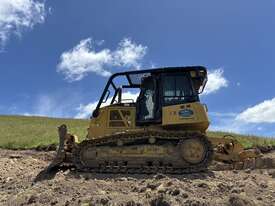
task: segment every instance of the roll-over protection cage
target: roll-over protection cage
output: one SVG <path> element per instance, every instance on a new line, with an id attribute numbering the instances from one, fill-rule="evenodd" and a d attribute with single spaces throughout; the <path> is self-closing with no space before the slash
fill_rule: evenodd
<path id="1" fill-rule="evenodd" d="M 116 97 L 118 97 L 118 102 L 122 101 L 121 100 L 122 88 L 140 88 L 141 86 L 141 82 L 143 77 L 152 75 L 153 74 L 167 73 L 180 72 L 192 72 L 191 77 L 192 75 L 192 80 L 197 80 L 200 87 L 196 89 L 198 93 L 202 93 L 205 87 L 207 80 L 207 71 L 205 67 L 201 66 L 189 66 L 187 67 L 170 67 L 151 69 L 122 72 L 111 75 L 105 87 L 91 118 L 96 117 L 99 115 L 99 110 L 102 104 L 109 97 L 110 93 L 109 89 L 111 85 L 115 92 L 113 98 L 112 96 L 111 104 L 114 104 Z M 114 83 L 114 79 L 115 79 L 123 76 L 127 78 L 128 84 L 119 85 L 119 86 Z"/>

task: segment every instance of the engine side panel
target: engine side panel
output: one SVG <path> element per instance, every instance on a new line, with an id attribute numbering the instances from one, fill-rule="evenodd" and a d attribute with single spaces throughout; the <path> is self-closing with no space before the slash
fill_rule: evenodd
<path id="1" fill-rule="evenodd" d="M 88 139 L 94 139 L 121 132 L 133 130 L 140 130 L 144 128 L 136 126 L 136 108 L 133 106 L 125 106 L 112 105 L 105 107 L 101 108 L 98 117 L 91 119 L 89 128 L 88 129 Z M 150 125 L 149 128 L 154 128 L 158 130 L 163 130 L 170 129 L 184 131 L 199 131 L 203 133 L 205 132 L 209 125 L 208 117 L 205 109 L 203 105 L 198 102 L 193 103 L 183 104 L 178 105 L 168 106 L 162 108 L 162 124 L 156 125 Z"/>
<path id="2" fill-rule="evenodd" d="M 162 108 L 162 125 L 167 128 L 176 128 L 184 130 L 195 130 L 200 131 L 204 133 L 207 129 L 210 123 L 208 117 L 205 107 L 201 103 L 197 102 L 193 102 L 195 103 L 190 103 L 177 105 L 167 106 Z"/>
<path id="3" fill-rule="evenodd" d="M 135 122 L 136 111 L 135 107 L 129 106 L 122 106 L 112 105 L 110 106 L 104 107 L 100 109 L 100 112 L 98 117 L 91 119 L 87 137 L 89 139 L 93 139 L 102 137 L 119 132 L 120 132 L 136 129 Z"/>

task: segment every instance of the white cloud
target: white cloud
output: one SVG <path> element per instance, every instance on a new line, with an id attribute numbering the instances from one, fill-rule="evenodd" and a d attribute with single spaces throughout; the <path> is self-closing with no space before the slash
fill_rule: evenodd
<path id="1" fill-rule="evenodd" d="M 39 116 L 56 117 L 64 117 L 62 106 L 58 105 L 58 103 L 53 97 L 46 95 L 40 95 L 36 100 L 30 112 L 26 112 L 22 113 L 22 115 L 27 116 Z"/>
<path id="2" fill-rule="evenodd" d="M 112 51 L 106 48 L 99 51 L 95 51 L 95 46 L 103 43 L 104 42 L 96 43 L 90 38 L 83 40 L 76 46 L 70 50 L 63 53 L 60 58 L 60 62 L 57 67 L 57 71 L 63 73 L 66 79 L 70 81 L 77 81 L 82 79 L 89 73 L 94 73 L 98 75 L 106 77 L 111 75 L 111 68 L 115 66 L 129 67 L 133 67 L 137 69 L 140 67 L 140 62 L 145 55 L 147 50 L 147 47 L 140 44 L 139 45 L 127 38 L 125 38 L 118 44 L 118 48 L 116 50 Z"/>
<path id="3" fill-rule="evenodd" d="M 234 113 L 230 112 L 229 113 L 225 112 L 226 113 L 214 112 L 210 112 L 209 115 L 211 122 L 209 129 L 209 130 L 214 131 L 218 131 L 243 134 L 255 134 L 259 131 L 255 128 L 257 128 L 257 126 L 253 124 L 249 124 L 241 121 L 236 120 L 238 113 Z"/>
<path id="4" fill-rule="evenodd" d="M 132 42 L 130 39 L 126 38 L 120 42 L 118 47 L 116 51 L 113 54 L 113 58 L 115 66 L 116 65 L 128 67 L 134 66 L 135 68 L 139 68 L 140 66 L 139 60 L 140 61 L 144 57 L 146 53 L 147 47 L 144 46 L 140 44 L 138 45 Z"/>
<path id="5" fill-rule="evenodd" d="M 248 125 L 242 122 L 236 121 L 236 119 L 235 119 L 238 114 L 239 113 L 227 112 L 209 112 L 209 116 L 211 121 L 210 127 L 209 129 L 213 131 L 233 132 L 236 133 L 245 133 L 250 130 L 249 125 Z"/>
<path id="6" fill-rule="evenodd" d="M 87 118 L 92 115 L 92 113 L 96 107 L 98 102 L 97 101 L 95 102 L 89 103 L 85 105 L 81 104 L 77 109 L 78 113 L 76 114 L 74 118 L 81 119 Z"/>
<path id="7" fill-rule="evenodd" d="M 236 120 L 242 121 L 248 123 L 275 123 L 275 98 L 274 98 L 270 100 L 267 100 L 252 107 L 248 108 L 239 114 L 236 118 Z"/>
<path id="8" fill-rule="evenodd" d="M 86 118 L 92 115 L 92 113 L 96 107 L 98 102 L 99 101 L 96 101 L 85 105 L 81 104 L 77 109 L 78 113 L 75 116 L 75 118 L 80 119 Z M 131 100 L 137 101 L 136 100 L 137 98 L 139 93 L 136 93 L 126 92 L 122 94 L 122 100 L 126 100 L 122 102 L 125 102 Z M 107 103 L 102 104 L 101 107 L 104 106 L 109 105 L 112 99 L 112 97 L 111 97 L 105 102 Z"/>
<path id="9" fill-rule="evenodd" d="M 45 20 L 46 13 L 45 10 L 45 4 L 43 1 L 29 0 L 1 0 L 0 3 L 0 47 L 3 47 L 9 39 L 11 35 L 15 34 L 16 35 L 21 36 L 22 31 L 26 29 L 33 28 L 36 24 L 43 23 Z"/>
<path id="10" fill-rule="evenodd" d="M 212 131 L 218 131 L 234 133 L 248 135 L 256 135 L 258 136 L 273 137 L 274 139 L 275 135 L 274 129 L 270 124 L 264 123 L 249 123 L 237 120 L 234 118 L 226 117 L 222 118 L 220 117 L 214 120 L 213 121 L 213 117 L 210 119 L 212 119 L 209 130 Z"/>
<path id="11" fill-rule="evenodd" d="M 41 116 L 62 116 L 61 113 L 62 112 L 58 106 L 57 108 L 57 103 L 54 98 L 48 95 L 41 95 L 37 100 L 37 101 L 34 107 L 35 114 Z"/>
<path id="12" fill-rule="evenodd" d="M 220 89 L 228 86 L 228 81 L 224 76 L 224 71 L 221 69 L 215 69 L 217 70 L 209 71 L 208 74 L 208 81 L 205 88 L 203 95 L 206 95 L 217 92 Z"/>
<path id="13" fill-rule="evenodd" d="M 57 117 L 69 117 L 68 113 L 68 109 L 69 109 L 66 105 L 62 104 L 65 102 L 61 102 L 57 100 L 59 99 L 51 95 L 39 95 L 35 100 L 34 104 L 30 112 L 26 112 L 22 114 L 26 116 L 38 116 Z"/>
<path id="14" fill-rule="evenodd" d="M 61 55 L 61 59 L 57 71 L 62 72 L 69 81 L 75 81 L 80 80 L 90 72 L 93 72 L 99 75 L 104 76 L 108 76 L 112 74 L 109 71 L 105 70 L 104 66 L 109 65 L 112 61 L 112 55 L 110 49 L 104 49 L 98 52 L 94 51 L 94 46 L 91 38 L 87 38 L 89 39 L 82 40 L 77 46 Z"/>
<path id="15" fill-rule="evenodd" d="M 274 117 L 274 112 L 273 114 L 273 120 L 270 119 L 265 115 L 261 118 L 259 114 L 254 116 L 255 112 L 249 114 L 246 112 L 252 108 L 253 107 L 251 107 L 240 113 L 224 112 L 225 113 L 217 112 L 209 112 L 209 114 L 211 122 L 210 126 L 210 130 L 217 131 L 231 132 L 243 134 L 266 136 L 272 137 L 275 133 L 274 132 L 273 124 L 269 124 L 275 122 Z M 270 118 L 272 115 L 270 114 L 269 114 Z M 267 110 L 271 111 L 266 107 Z M 255 107 L 259 105 L 254 106 Z M 275 97 L 273 100 L 274 101 Z M 263 111 L 258 111 L 261 112 Z M 266 120 L 269 119 L 268 121 Z"/>
<path id="16" fill-rule="evenodd" d="M 81 102 L 83 98 L 81 94 L 77 92 L 69 90 L 70 89 L 63 89 L 50 93 L 44 94 L 40 94 L 32 98 L 33 100 L 32 104 L 27 106 L 28 110 L 22 111 L 22 108 L 18 107 L 18 109 L 16 113 L 22 114 L 28 116 L 46 116 L 50 117 L 69 118 L 73 117 L 75 114 L 74 108 L 78 105 L 79 105 L 79 101 Z"/>
<path id="17" fill-rule="evenodd" d="M 216 117 L 228 118 L 232 117 L 236 117 L 237 115 L 237 113 L 229 112 L 225 113 L 219 112 L 208 112 L 208 114 Z"/>

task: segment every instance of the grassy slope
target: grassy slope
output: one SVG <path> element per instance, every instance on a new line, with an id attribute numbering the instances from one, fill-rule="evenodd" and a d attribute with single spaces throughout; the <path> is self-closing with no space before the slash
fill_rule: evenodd
<path id="1" fill-rule="evenodd" d="M 57 127 L 65 122 L 69 128 L 69 132 L 77 135 L 81 140 L 85 138 L 89 121 L 87 120 L 65 119 L 61 119 L 41 117 L 10 116 L 0 116 L 0 147 L 3 148 L 18 149 L 22 149 L 33 148 L 39 145 L 57 144 L 58 140 Z M 275 145 L 275 139 L 252 136 L 248 136 L 233 134 L 245 147 L 250 147 L 254 145 Z M 208 136 L 220 137 L 229 133 L 217 132 L 208 132 Z"/>
<path id="2" fill-rule="evenodd" d="M 270 138 L 265 137 L 261 137 L 253 135 L 242 135 L 234 133 L 222 132 L 210 132 L 212 131 L 208 132 L 208 136 L 211 137 L 222 137 L 225 135 L 230 135 L 237 139 L 245 148 L 250 148 L 256 146 L 269 146 L 274 145 L 275 147 L 275 138 L 268 137 Z"/>
<path id="3" fill-rule="evenodd" d="M 41 117 L 36 117 L 14 116 L 0 116 L 0 147 L 3 148 L 17 149 L 18 148 L 22 149 L 31 148 L 35 147 L 39 145 L 46 145 L 54 143 L 57 144 L 58 142 L 58 138 L 57 127 L 64 123 L 68 126 L 69 132 L 77 135 L 80 139 L 84 139 L 87 131 L 88 124 L 89 124 L 88 120 L 65 119 L 61 119 Z"/>

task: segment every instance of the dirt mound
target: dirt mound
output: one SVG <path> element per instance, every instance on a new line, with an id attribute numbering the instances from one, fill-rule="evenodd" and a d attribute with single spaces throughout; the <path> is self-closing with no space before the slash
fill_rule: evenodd
<path id="1" fill-rule="evenodd" d="M 51 144 L 47 145 L 40 145 L 32 149 L 39 151 L 56 151 L 57 150 L 57 146 L 54 144 Z"/>
<path id="2" fill-rule="evenodd" d="M 262 153 L 268 153 L 275 150 L 275 145 L 271 145 L 267 146 L 257 146 L 257 147 L 261 152 Z"/>
<path id="3" fill-rule="evenodd" d="M 172 206 L 176 205 L 197 206 L 208 206 L 223 205 L 234 206 L 275 205 L 275 170 L 270 169 L 252 170 L 213 171 L 213 172 L 184 175 L 165 175 L 161 174 L 151 175 L 94 174 L 77 172 L 72 168 L 63 168 L 47 175 L 35 182 L 33 181 L 42 170 L 47 166 L 54 156 L 55 152 L 33 151 L 20 151 L 0 150 L 0 205 L 93 205 L 112 206 L 110 205 L 127 206 Z M 268 154 L 268 158 L 275 158 L 275 153 Z"/>

